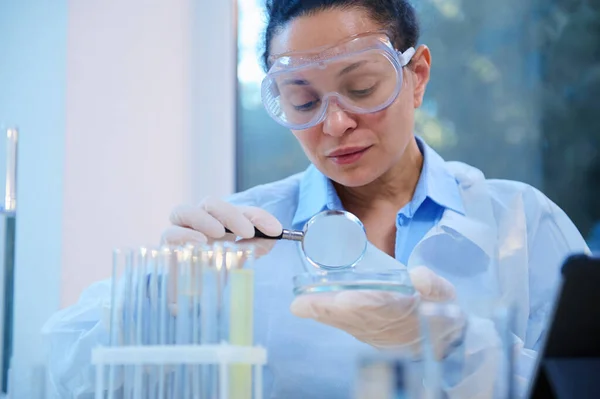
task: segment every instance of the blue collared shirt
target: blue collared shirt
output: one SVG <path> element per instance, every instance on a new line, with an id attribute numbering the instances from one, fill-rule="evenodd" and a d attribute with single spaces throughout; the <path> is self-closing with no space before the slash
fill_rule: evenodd
<path id="1" fill-rule="evenodd" d="M 416 245 L 434 225 L 440 221 L 445 209 L 450 209 L 464 215 L 464 210 L 456 179 L 446 169 L 444 160 L 418 137 L 416 139 L 424 158 L 421 173 L 412 200 L 397 212 L 396 220 L 395 259 L 406 265 L 412 251 Z M 293 222 L 294 228 L 301 228 L 303 224 L 315 214 L 326 209 L 335 210 L 344 210 L 342 204 L 332 182 L 315 167 L 311 165 L 305 173 L 300 183 L 298 207 Z"/>

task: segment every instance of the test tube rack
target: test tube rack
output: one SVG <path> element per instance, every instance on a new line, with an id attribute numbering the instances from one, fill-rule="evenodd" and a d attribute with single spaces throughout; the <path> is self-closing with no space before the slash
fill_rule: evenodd
<path id="1" fill-rule="evenodd" d="M 264 347 L 256 346 L 239 346 L 224 344 L 217 345 L 174 345 L 152 346 L 104 347 L 98 347 L 92 351 L 92 363 L 96 368 L 95 399 L 115 399 L 114 388 L 105 386 L 106 375 L 119 366 L 133 366 L 139 369 L 146 366 L 157 366 L 186 365 L 190 366 L 211 365 L 218 366 L 219 372 L 218 387 L 219 399 L 235 399 L 229 392 L 231 366 L 238 366 L 243 365 L 252 367 L 254 378 L 252 392 L 245 393 L 244 397 L 262 398 L 263 388 L 263 377 L 262 370 L 267 361 L 267 353 Z M 141 393 L 134 390 L 132 399 L 147 399 Z M 177 398 L 185 398 L 185 394 L 179 394 Z M 202 397 L 199 395 L 189 395 L 193 398 Z M 161 399 L 165 396 L 157 396 Z"/>
<path id="2" fill-rule="evenodd" d="M 91 360 L 96 370 L 95 399 L 262 399 L 262 369 L 267 359 L 266 349 L 255 344 L 253 339 L 254 275 L 253 269 L 254 249 L 251 245 L 244 245 L 230 242 L 199 246 L 146 248 L 116 250 L 113 254 L 113 269 L 110 318 L 106 320 L 110 331 L 108 343 L 93 350 Z"/>

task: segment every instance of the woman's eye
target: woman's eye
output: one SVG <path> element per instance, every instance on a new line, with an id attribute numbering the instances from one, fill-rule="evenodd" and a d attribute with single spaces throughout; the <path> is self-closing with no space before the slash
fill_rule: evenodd
<path id="1" fill-rule="evenodd" d="M 350 93 L 355 96 L 359 97 L 366 96 L 370 94 L 375 90 L 375 86 L 371 86 L 370 88 L 350 90 Z"/>
<path id="2" fill-rule="evenodd" d="M 298 111 L 307 111 L 311 110 L 315 107 L 318 102 L 317 100 L 312 100 L 314 101 L 311 101 L 301 105 L 293 105 L 294 109 Z"/>

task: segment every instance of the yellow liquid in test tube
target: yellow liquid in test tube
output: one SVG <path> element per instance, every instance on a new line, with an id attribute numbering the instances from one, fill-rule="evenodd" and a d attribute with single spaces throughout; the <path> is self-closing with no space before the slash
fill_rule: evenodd
<path id="1" fill-rule="evenodd" d="M 246 346 L 253 346 L 253 331 L 254 319 L 253 315 L 254 285 L 254 272 L 250 269 L 235 269 L 230 271 L 229 280 L 231 297 L 230 304 L 230 319 L 229 340 L 231 345 Z M 230 384 L 229 391 L 231 399 L 252 399 L 252 366 L 248 365 L 232 365 L 230 369 Z"/>

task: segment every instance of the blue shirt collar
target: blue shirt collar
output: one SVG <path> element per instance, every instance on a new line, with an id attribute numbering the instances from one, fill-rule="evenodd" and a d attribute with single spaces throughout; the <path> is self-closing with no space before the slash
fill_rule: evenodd
<path id="1" fill-rule="evenodd" d="M 417 184 L 413 198 L 400 212 L 406 215 L 411 218 L 427 197 L 442 207 L 464 214 L 464 208 L 456 179 L 447 169 L 441 156 L 425 143 L 420 137 L 416 138 L 419 147 L 424 156 L 424 160 L 421 174 Z M 312 163 L 305 172 L 301 180 L 299 190 L 298 206 L 293 221 L 294 228 L 299 228 L 314 215 L 326 209 L 333 209 L 342 210 L 343 206 L 330 179 L 321 173 Z"/>

